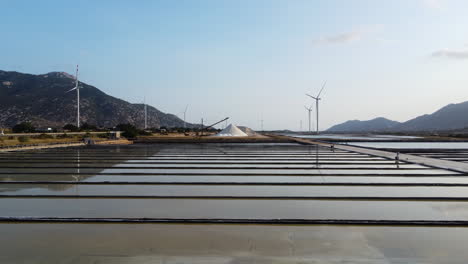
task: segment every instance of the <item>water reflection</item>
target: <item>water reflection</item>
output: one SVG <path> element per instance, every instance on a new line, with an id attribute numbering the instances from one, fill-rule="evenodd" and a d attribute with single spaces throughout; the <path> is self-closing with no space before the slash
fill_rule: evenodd
<path id="1" fill-rule="evenodd" d="M 457 263 L 464 264 L 468 258 L 468 253 L 465 246 L 468 229 L 464 228 L 367 227 L 345 226 L 263 226 L 215 225 L 127 225 L 115 224 L 111 225 L 81 224 L 68 225 L 64 224 L 25 224 L 21 225 L 3 224 L 0 227 L 1 236 L 0 263 L 72 263 L 76 264 L 93 263 L 131 263 L 135 264 L 152 263 L 161 264 L 190 263 L 206 264 L 275 263 L 354 263 L 365 264 L 374 263 L 378 264 L 397 263 Z"/>
<path id="2" fill-rule="evenodd" d="M 25 167 L 17 169 L 0 169 L 0 194 L 115 195 L 227 195 L 380 196 L 466 196 L 468 187 L 402 187 L 348 186 L 347 183 L 456 183 L 468 184 L 468 177 L 459 174 L 363 155 L 317 147 L 291 144 L 250 144 L 168 145 L 153 145 L 117 146 L 47 150 L 20 153 L 0 154 L 0 168 L 14 164 Z M 468 228 L 454 228 L 335 226 L 180 225 L 138 224 L 4 224 L 0 225 L 0 263 L 257 263 L 466 263 L 468 252 L 466 248 Z M 258 219 L 370 219 L 393 220 L 468 220 L 468 202 L 350 201 L 270 200 L 172 199 L 46 198 L 13 198 L 0 198 L 0 211 L 3 216 L 90 217 L 128 217 Z M 151 185 L 151 182 L 204 182 L 343 183 L 343 186 L 255 186 Z M 267 167 L 292 167 L 285 169 L 235 169 L 248 166 Z M 194 170 L 195 166 L 230 167 L 221 169 Z M 7 181 L 31 181 L 27 184 L 6 184 Z M 260 161 L 274 163 L 248 165 L 234 162 L 252 163 Z M 44 169 L 34 169 L 38 162 L 44 162 Z M 234 176 L 218 174 L 235 171 L 240 174 Z M 134 184 L 110 184 L 105 182 L 120 181 Z M 151 169 L 172 165 L 175 169 Z M 367 167 L 363 170 L 343 169 L 347 166 L 355 168 Z M 65 184 L 38 183 L 42 182 L 69 182 Z M 61 164 L 68 165 L 68 169 L 56 168 Z M 196 173 L 196 175 L 182 175 L 177 172 Z M 101 182 L 95 185 L 75 184 Z M 150 162 L 166 162 L 165 166 Z M 229 164 L 209 164 L 212 162 L 224 162 Z M 111 172 L 128 174 L 113 175 L 107 174 Z M 163 172 L 171 172 L 176 174 L 166 176 Z M 20 174 L 8 174 L 9 170 Z"/>

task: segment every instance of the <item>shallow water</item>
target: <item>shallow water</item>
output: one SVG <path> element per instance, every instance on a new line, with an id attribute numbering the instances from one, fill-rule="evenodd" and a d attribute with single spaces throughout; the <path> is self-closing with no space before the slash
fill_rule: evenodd
<path id="1" fill-rule="evenodd" d="M 200 264 L 279 263 L 289 264 L 308 263 L 356 263 L 360 264 L 417 263 L 455 263 L 464 264 L 468 258 L 467 246 L 468 228 L 381 227 L 363 226 L 314 226 L 198 225 L 145 224 L 141 225 L 115 224 L 106 225 L 102 224 L 0 224 L 0 263 L 13 263 L 34 264 L 38 263 L 109 264 L 121 263 L 144 264 L 150 263 L 159 264 L 191 263 Z"/>
<path id="2" fill-rule="evenodd" d="M 376 148 L 397 149 L 468 149 L 468 142 L 355 142 L 347 144 L 357 146 Z"/>
<path id="3" fill-rule="evenodd" d="M 404 186 L 352 186 L 351 183 L 410 183 L 414 184 L 435 183 L 468 184 L 468 176 L 445 170 L 406 163 L 397 164 L 387 159 L 355 153 L 295 144 L 156 144 L 144 145 L 56 149 L 0 154 L 0 213 L 2 217 L 40 217 L 165 218 L 188 219 L 198 218 L 243 219 L 342 219 L 369 220 L 468 220 L 468 202 L 456 201 L 352 200 L 305 200 L 298 197 L 468 197 L 468 187 Z M 195 225 L 148 224 L 13 224 L 1 223 L 0 228 L 0 263 L 347 263 L 464 263 L 468 256 L 464 248 L 468 235 L 468 228 L 365 226 L 282 226 L 205 224 Z M 282 183 L 339 183 L 343 186 L 286 185 Z M 165 182 L 193 182 L 199 185 L 160 185 Z M 275 196 L 275 199 L 245 199 L 247 196 Z M 25 198 L 24 195 L 53 195 L 59 197 L 37 198 Z M 209 196 L 202 199 L 180 199 L 180 196 Z M 207 185 L 225 182 L 245 185 Z M 164 199 L 146 198 L 141 196 L 164 196 Z M 253 185 L 248 183 L 270 183 L 275 185 Z M 87 198 L 82 195 L 98 196 L 102 198 Z M 116 196 L 135 196 L 140 198 L 120 197 Z M 220 199 L 224 196 L 233 196 L 228 199 Z"/>
<path id="4" fill-rule="evenodd" d="M 284 135 L 294 137 L 301 138 L 322 139 L 328 139 L 349 140 L 385 140 L 406 139 L 416 139 L 421 137 L 412 136 L 408 136 L 386 135 L 370 135 L 348 134 L 325 134 L 313 135 L 291 134 L 286 134 Z"/>

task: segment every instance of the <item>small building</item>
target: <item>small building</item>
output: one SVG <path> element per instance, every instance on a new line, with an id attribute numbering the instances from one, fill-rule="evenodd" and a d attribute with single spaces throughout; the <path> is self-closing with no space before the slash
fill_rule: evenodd
<path id="1" fill-rule="evenodd" d="M 109 139 L 120 139 L 121 137 L 121 132 L 119 131 L 112 131 L 110 132 L 109 133 Z"/>
<path id="2" fill-rule="evenodd" d="M 43 127 L 35 129 L 38 133 L 39 132 L 48 133 L 53 132 L 53 129 L 49 127 Z"/>

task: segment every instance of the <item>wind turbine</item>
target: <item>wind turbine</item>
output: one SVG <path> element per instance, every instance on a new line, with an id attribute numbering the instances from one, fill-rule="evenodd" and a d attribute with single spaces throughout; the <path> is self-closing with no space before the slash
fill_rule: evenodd
<path id="1" fill-rule="evenodd" d="M 144 102 L 143 100 L 144 108 L 144 128 L 146 131 L 147 127 L 147 108 L 146 99 L 144 96 Z"/>
<path id="2" fill-rule="evenodd" d="M 312 98 L 316 101 L 316 133 L 319 134 L 319 100 L 321 100 L 320 95 L 325 87 L 327 82 L 325 80 L 325 82 L 322 87 L 320 91 L 316 97 L 312 96 L 308 94 L 305 94 L 308 96 Z"/>
<path id="3" fill-rule="evenodd" d="M 308 131 L 311 132 L 311 113 L 313 109 L 311 105 L 311 107 L 304 106 L 305 108 L 308 112 Z M 302 128 L 302 120 L 301 122 L 301 130 Z"/>
<path id="4" fill-rule="evenodd" d="M 184 130 L 186 127 L 186 114 L 188 107 L 188 105 L 187 105 L 183 113 L 184 121 Z"/>
<path id="5" fill-rule="evenodd" d="M 76 73 L 75 80 L 76 78 L 75 87 L 66 92 L 67 93 L 71 91 L 76 90 L 77 92 L 77 127 L 80 128 L 80 94 L 79 90 L 80 90 L 79 86 L 78 75 L 78 65 L 77 65 L 76 69 Z"/>

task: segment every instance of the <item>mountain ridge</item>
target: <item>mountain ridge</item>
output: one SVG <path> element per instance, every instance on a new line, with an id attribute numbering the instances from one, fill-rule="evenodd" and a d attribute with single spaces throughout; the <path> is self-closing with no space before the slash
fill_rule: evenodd
<path id="1" fill-rule="evenodd" d="M 384 118 L 385 119 L 394 122 L 392 126 L 388 127 L 382 126 L 378 129 L 368 129 L 368 127 L 379 127 L 379 124 L 376 124 L 375 120 L 379 118 L 364 121 L 354 120 L 349 120 L 333 126 L 326 131 L 331 132 L 406 132 L 429 131 L 438 131 L 464 129 L 468 127 L 468 100 L 460 103 L 451 103 L 437 110 L 431 114 L 424 114 L 403 122 L 394 121 Z"/>
<path id="2" fill-rule="evenodd" d="M 76 124 L 76 93 L 72 92 L 66 93 L 75 86 L 75 79 L 73 75 L 63 72 L 52 72 L 37 75 L 12 71 L 6 71 L 0 70 L 0 126 L 11 127 L 21 122 L 28 121 L 39 127 L 61 127 L 67 123 Z M 121 123 L 129 123 L 141 128 L 144 126 L 144 105 L 131 103 L 108 94 L 93 86 L 80 81 L 80 123 L 87 123 L 101 127 L 113 127 Z M 163 112 L 152 106 L 147 105 L 148 127 L 182 127 L 184 122 L 175 115 Z M 187 127 L 193 127 L 193 124 L 187 123 Z"/>
<path id="3" fill-rule="evenodd" d="M 389 129 L 394 126 L 400 124 L 399 122 L 391 120 L 382 117 L 378 117 L 373 119 L 361 121 L 362 120 L 349 120 L 340 124 L 334 125 L 326 131 L 333 132 L 346 132 L 350 131 L 355 132 L 371 132 L 384 130 Z"/>

